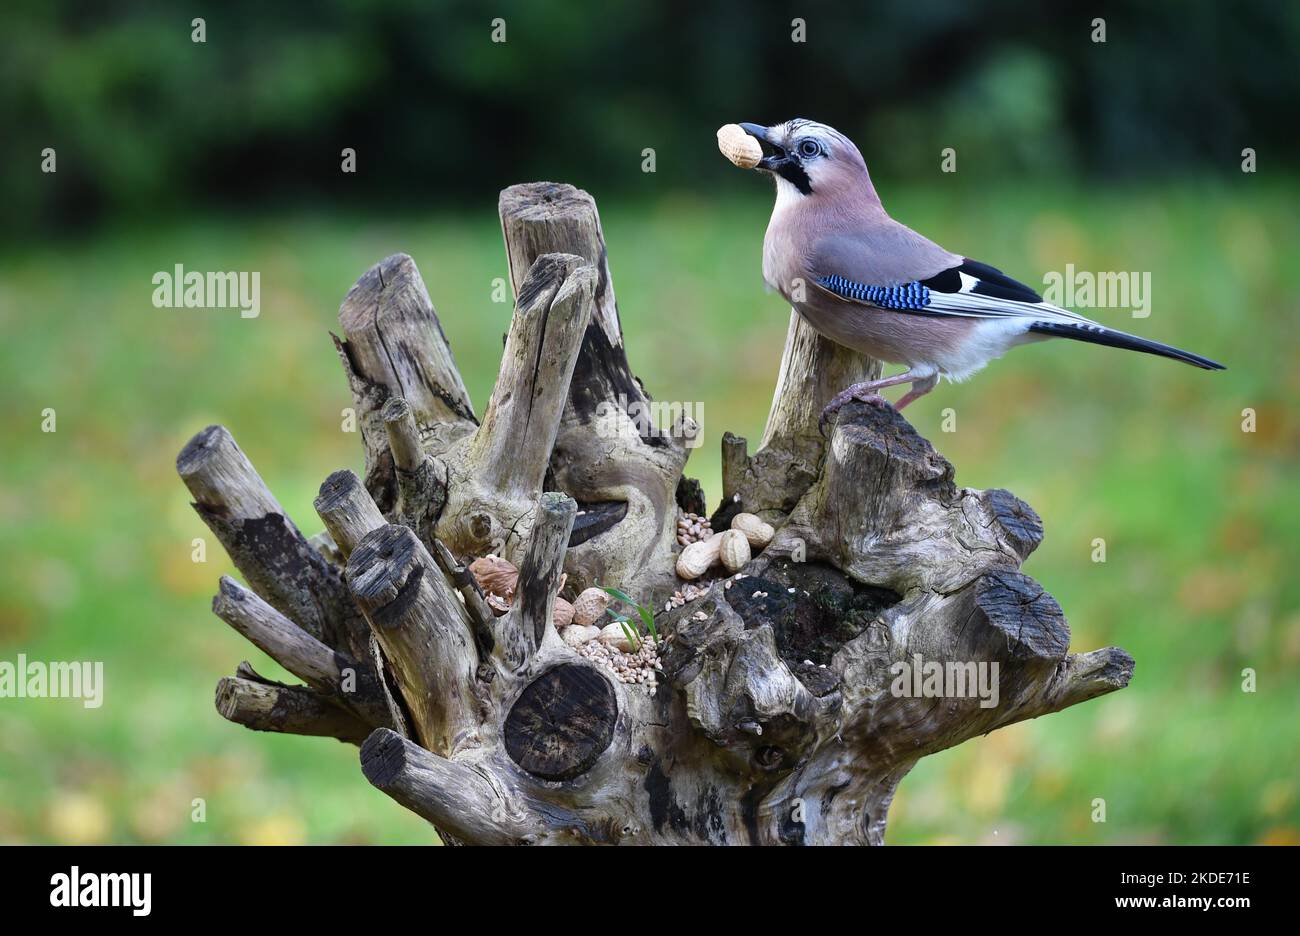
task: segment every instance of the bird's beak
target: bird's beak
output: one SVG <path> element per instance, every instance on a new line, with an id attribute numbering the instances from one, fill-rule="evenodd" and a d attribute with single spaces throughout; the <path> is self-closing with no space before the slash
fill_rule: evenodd
<path id="1" fill-rule="evenodd" d="M 768 171 L 775 171 L 790 161 L 790 157 L 783 147 L 774 141 L 769 135 L 769 128 L 756 124 L 743 122 L 738 124 L 742 130 L 759 141 L 764 154 L 755 168 Z"/>

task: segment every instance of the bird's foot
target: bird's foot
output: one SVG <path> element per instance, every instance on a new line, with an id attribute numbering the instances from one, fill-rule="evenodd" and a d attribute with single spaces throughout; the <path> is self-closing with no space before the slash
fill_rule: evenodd
<path id="1" fill-rule="evenodd" d="M 882 396 L 874 391 L 875 385 L 869 382 L 853 385 L 840 392 L 827 403 L 819 418 L 819 431 L 825 436 L 828 423 L 842 407 L 852 400 L 856 400 L 873 405 L 890 406 L 889 402 Z"/>

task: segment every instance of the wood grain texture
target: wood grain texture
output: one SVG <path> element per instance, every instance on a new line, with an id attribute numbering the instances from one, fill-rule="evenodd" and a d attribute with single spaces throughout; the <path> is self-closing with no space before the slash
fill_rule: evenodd
<path id="1" fill-rule="evenodd" d="M 362 537 L 370 531 L 386 525 L 387 521 L 354 472 L 345 469 L 333 473 L 323 482 L 313 505 L 345 561 Z"/>
<path id="2" fill-rule="evenodd" d="M 679 424 L 658 430 L 649 418 L 654 402 L 631 369 L 625 348 L 605 240 L 595 202 L 588 193 L 568 185 L 544 182 L 513 186 L 502 192 L 498 206 L 515 295 L 524 295 L 524 276 L 539 256 L 553 252 L 577 255 L 590 263 L 596 274 L 592 313 L 571 378 L 549 466 L 556 488 L 597 511 L 591 519 L 581 522 L 565 563 L 572 585 L 579 590 L 600 582 L 615 582 L 657 607 L 677 585 L 672 569 L 676 547 L 676 488 L 688 455 L 687 431 Z"/>
<path id="3" fill-rule="evenodd" d="M 498 204 L 511 280 L 517 294 L 533 263 L 542 255 L 552 253 L 576 255 L 584 259 L 596 272 L 595 303 L 590 320 L 601 330 L 610 347 L 621 348 L 623 344 L 620 320 L 609 269 L 608 255 L 595 201 L 587 192 L 566 184 L 541 182 L 512 186 L 502 191 Z"/>
<path id="4" fill-rule="evenodd" d="M 508 668 L 516 669 L 534 655 L 547 639 L 558 640 L 553 623 L 553 611 L 562 576 L 565 556 L 576 512 L 576 503 L 566 495 L 556 492 L 549 492 L 541 495 L 527 550 L 520 568 L 519 583 L 514 604 L 509 613 L 497 621 L 502 660 Z"/>
<path id="5" fill-rule="evenodd" d="M 591 316 L 596 274 L 592 267 L 575 255 L 548 253 L 536 259 L 520 286 L 515 310 L 495 388 L 485 413 L 482 431 L 476 434 L 469 455 L 485 485 L 500 491 L 519 492 L 534 498 L 540 493 L 576 362 Z"/>
<path id="6" fill-rule="evenodd" d="M 451 761 L 430 752 L 390 731 L 376 730 L 362 746 L 360 757 L 362 772 L 373 785 L 459 841 L 483 845 L 506 845 L 529 844 L 530 826 L 522 803 L 512 803 L 509 793 L 489 776 L 469 766 Z"/>
<path id="7" fill-rule="evenodd" d="M 210 426 L 195 435 L 178 454 L 176 469 L 194 498 L 193 507 L 217 537 L 254 592 L 316 639 L 362 658 L 369 634 L 347 595 L 339 571 L 311 546 L 277 501 L 228 431 L 222 426 Z"/>
<path id="8" fill-rule="evenodd" d="M 472 406 L 427 290 L 413 260 L 406 254 L 395 254 L 375 265 L 354 284 L 339 309 L 339 323 L 345 336 L 350 359 L 357 373 L 403 397 L 411 405 L 417 423 L 428 425 L 449 421 L 474 421 Z"/>
<path id="9" fill-rule="evenodd" d="M 527 773 L 544 780 L 569 780 L 589 770 L 611 742 L 618 713 L 617 704 L 609 679 L 589 665 L 566 663 L 549 669 L 526 686 L 506 717 L 503 733 L 504 745 L 512 760 Z"/>
<path id="10" fill-rule="evenodd" d="M 375 729 L 351 713 L 306 688 L 264 683 L 237 677 L 224 677 L 217 685 L 215 700 L 216 708 L 223 718 L 253 730 L 328 737 L 359 745 Z"/>
<path id="11" fill-rule="evenodd" d="M 415 422 L 429 445 L 440 450 L 472 430 L 476 423 L 470 400 L 422 278 L 409 255 L 395 254 L 374 265 L 357 280 L 342 302 L 337 318 L 344 337 L 333 339 L 350 386 L 366 451 L 365 485 L 383 510 L 389 511 L 397 494 L 387 430 L 379 413 L 390 396 L 402 396 L 410 404 Z"/>
<path id="12" fill-rule="evenodd" d="M 238 632 L 318 692 L 353 712 L 361 719 L 374 727 L 391 726 L 393 722 L 381 683 L 368 659 L 359 661 L 322 643 L 295 625 L 255 594 L 230 578 L 222 576 L 218 593 L 213 600 L 213 612 Z"/>
<path id="13" fill-rule="evenodd" d="M 402 396 L 389 396 L 379 413 L 387 431 L 396 484 L 396 501 L 391 512 L 394 520 L 413 529 L 427 545 L 432 541 L 436 525 L 444 510 L 447 499 L 447 467 L 425 452 L 411 406 Z"/>
<path id="14" fill-rule="evenodd" d="M 550 254 L 537 258 L 528 279 L 529 289 L 520 295 L 511 319 L 505 354 L 481 425 L 443 449 L 425 447 L 434 467 L 434 476 L 446 495 L 434 514 L 410 517 L 401 508 L 392 518 L 411 524 L 427 547 L 436 537 L 463 563 L 492 551 L 519 565 L 531 529 L 538 496 L 542 493 L 568 383 L 591 312 L 594 271 L 576 256 Z"/>
<path id="15" fill-rule="evenodd" d="M 818 333 L 792 309 L 788 333 L 765 430 L 757 451 L 751 457 L 744 439 L 732 437 L 723 441 L 723 479 L 724 499 L 771 522 L 789 513 L 817 476 L 827 443 L 819 427 L 820 414 L 833 395 L 851 384 L 880 377 L 883 364 L 833 342 Z"/>
<path id="16" fill-rule="evenodd" d="M 338 610 L 337 594 L 342 581 L 302 536 L 224 426 L 209 426 L 191 439 L 177 458 L 177 470 L 194 499 L 193 507 L 225 547 L 240 572 L 270 604 L 318 639 L 331 627 Z"/>
<path id="17" fill-rule="evenodd" d="M 353 552 L 347 566 L 347 584 L 392 665 L 420 742 L 434 752 L 447 753 L 475 741 L 481 716 L 476 683 L 477 653 L 467 612 L 425 548 L 409 528 L 390 525 L 368 533 Z"/>

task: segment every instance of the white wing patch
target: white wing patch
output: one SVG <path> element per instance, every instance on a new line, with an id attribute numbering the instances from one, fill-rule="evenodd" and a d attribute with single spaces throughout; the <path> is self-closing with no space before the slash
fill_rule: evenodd
<path id="1" fill-rule="evenodd" d="M 982 295 L 969 291 L 964 281 L 962 291 L 955 293 L 945 293 L 931 290 L 929 294 L 930 301 L 922 311 L 926 313 L 935 313 L 971 317 L 1010 318 L 1021 318 L 1039 321 L 1056 321 L 1085 326 L 1103 328 L 1080 314 L 1043 302 L 1029 303 Z M 972 290 L 979 281 L 974 281 L 970 286 Z M 962 274 L 963 281 L 969 278 L 966 274 Z"/>

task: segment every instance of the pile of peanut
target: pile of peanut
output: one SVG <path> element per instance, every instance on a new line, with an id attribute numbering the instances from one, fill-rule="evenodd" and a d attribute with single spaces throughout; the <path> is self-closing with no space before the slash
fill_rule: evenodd
<path id="1" fill-rule="evenodd" d="M 658 685 L 658 671 L 661 665 L 658 648 L 651 637 L 646 636 L 640 640 L 637 649 L 628 651 L 621 650 L 601 640 L 592 640 L 577 647 L 577 652 L 596 664 L 609 670 L 617 679 L 626 684 L 645 686 L 652 694 Z"/>
<path id="2" fill-rule="evenodd" d="M 678 558 L 676 568 L 677 575 L 684 580 L 690 581 L 700 578 L 718 562 L 730 573 L 738 572 L 752 557 L 753 552 L 761 550 L 771 542 L 775 532 L 772 526 L 751 513 L 738 513 L 732 520 L 730 529 L 712 535 L 707 539 L 691 543 L 684 548 Z"/>

